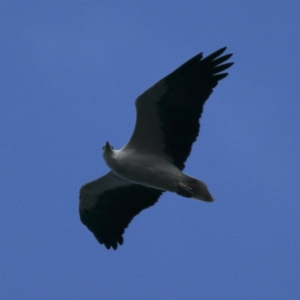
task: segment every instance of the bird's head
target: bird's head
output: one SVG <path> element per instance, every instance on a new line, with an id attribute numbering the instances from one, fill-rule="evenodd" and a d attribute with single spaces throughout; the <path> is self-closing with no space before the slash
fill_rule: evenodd
<path id="1" fill-rule="evenodd" d="M 114 152 L 114 147 L 107 141 L 105 145 L 104 145 L 102 149 L 103 153 L 103 155 L 108 154 L 110 154 Z"/>
<path id="2" fill-rule="evenodd" d="M 115 154 L 116 154 L 113 146 L 108 142 L 106 142 L 106 143 L 103 147 L 103 149 L 102 154 L 104 159 L 109 167 L 111 167 L 111 163 L 115 160 Z"/>
<path id="3" fill-rule="evenodd" d="M 114 149 L 114 148 L 107 140 L 106 144 L 102 147 L 103 152 L 108 151 L 113 151 Z"/>

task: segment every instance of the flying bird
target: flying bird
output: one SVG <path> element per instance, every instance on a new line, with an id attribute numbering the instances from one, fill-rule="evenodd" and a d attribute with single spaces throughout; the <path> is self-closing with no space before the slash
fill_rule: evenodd
<path id="1" fill-rule="evenodd" d="M 204 104 L 220 80 L 226 77 L 229 73 L 221 73 L 234 63 L 225 63 L 233 54 L 222 55 L 226 48 L 225 47 L 204 58 L 202 53 L 195 56 L 139 96 L 135 102 L 137 115 L 134 131 L 128 143 L 122 149 L 117 150 L 107 141 L 103 148 L 103 158 L 111 171 L 98 179 L 82 186 L 80 190 L 80 200 L 79 209 L 81 221 L 94 235 L 100 244 L 104 244 L 107 249 L 114 249 L 123 244 L 123 234 L 133 218 L 143 210 L 155 204 L 163 193 L 167 191 L 176 193 L 181 196 L 210 202 L 214 200 L 205 183 L 182 172 L 193 145 L 199 133 L 200 126 L 199 122 L 203 109 Z"/>

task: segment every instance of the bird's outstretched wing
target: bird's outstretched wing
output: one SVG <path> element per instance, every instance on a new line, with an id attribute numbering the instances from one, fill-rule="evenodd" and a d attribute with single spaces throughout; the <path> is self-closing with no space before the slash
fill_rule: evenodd
<path id="1" fill-rule="evenodd" d="M 204 104 L 220 80 L 226 77 L 229 73 L 220 73 L 229 68 L 233 63 L 223 63 L 230 58 L 232 54 L 221 56 L 227 47 L 225 47 L 204 58 L 202 52 L 185 63 L 145 92 L 136 100 L 137 118 L 135 128 L 132 136 L 129 142 L 125 147 L 138 149 L 142 151 L 167 155 L 176 166 L 182 170 L 185 166 L 185 162 L 191 152 L 192 146 L 198 136 L 200 127 L 199 120 L 202 113 Z"/>
<path id="2" fill-rule="evenodd" d="M 80 191 L 80 216 L 82 223 L 86 225 L 100 243 L 105 245 L 107 249 L 112 248 L 117 250 L 118 244 L 123 245 L 123 235 L 125 230 L 133 218 L 143 210 L 155 204 L 163 192 L 162 191 L 131 183 L 124 180 L 111 171 L 104 176 L 83 186 Z"/>

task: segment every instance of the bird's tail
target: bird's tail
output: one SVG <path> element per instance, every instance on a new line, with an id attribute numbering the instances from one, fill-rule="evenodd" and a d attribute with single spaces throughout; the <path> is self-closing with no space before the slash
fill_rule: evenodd
<path id="1" fill-rule="evenodd" d="M 178 184 L 178 189 L 177 194 L 186 197 L 201 200 L 208 202 L 212 202 L 215 200 L 214 199 L 210 193 L 205 183 L 199 180 L 188 175 L 184 174 L 184 180 Z"/>

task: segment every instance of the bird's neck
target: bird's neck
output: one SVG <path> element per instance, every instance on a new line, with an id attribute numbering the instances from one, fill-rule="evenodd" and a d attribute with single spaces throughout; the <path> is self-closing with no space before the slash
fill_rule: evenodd
<path id="1" fill-rule="evenodd" d="M 117 160 L 116 153 L 114 150 L 110 149 L 106 149 L 106 151 L 104 151 L 103 156 L 104 159 L 107 165 L 112 169 L 113 169 L 113 167 L 116 163 Z"/>

